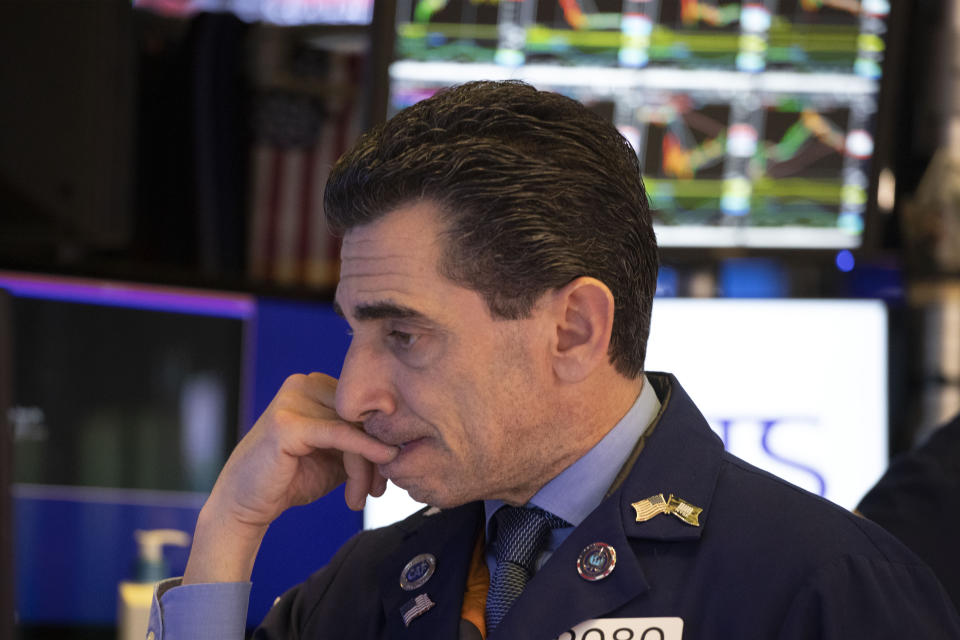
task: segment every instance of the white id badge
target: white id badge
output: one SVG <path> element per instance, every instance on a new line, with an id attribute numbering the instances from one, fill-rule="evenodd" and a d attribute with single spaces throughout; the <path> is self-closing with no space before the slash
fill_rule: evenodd
<path id="1" fill-rule="evenodd" d="M 605 618 L 589 620 L 579 624 L 573 628 L 560 634 L 556 640 L 682 640 L 683 619 L 675 617 L 663 617 L 661 618 Z"/>

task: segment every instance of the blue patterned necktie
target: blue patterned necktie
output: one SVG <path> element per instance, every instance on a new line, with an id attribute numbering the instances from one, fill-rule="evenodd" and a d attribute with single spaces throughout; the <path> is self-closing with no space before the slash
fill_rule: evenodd
<path id="1" fill-rule="evenodd" d="M 488 635 L 495 629 L 534 573 L 536 559 L 546 544 L 550 529 L 570 526 L 567 522 L 541 509 L 505 506 L 499 509 L 494 516 L 497 525 L 495 531 L 497 565 L 491 580 L 486 603 L 486 624 Z"/>

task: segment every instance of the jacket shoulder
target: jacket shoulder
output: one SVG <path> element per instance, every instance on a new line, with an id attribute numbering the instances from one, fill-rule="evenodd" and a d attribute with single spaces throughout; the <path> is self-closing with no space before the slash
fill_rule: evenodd
<path id="1" fill-rule="evenodd" d="M 771 553 L 789 548 L 796 562 L 808 566 L 820 566 L 843 554 L 859 555 L 884 561 L 920 566 L 926 565 L 889 533 L 872 522 L 822 497 L 800 488 L 725 452 L 712 505 L 712 528 L 743 533 L 743 526 L 737 527 L 734 522 L 750 522 L 753 530 L 752 539 L 760 548 L 767 547 Z"/>

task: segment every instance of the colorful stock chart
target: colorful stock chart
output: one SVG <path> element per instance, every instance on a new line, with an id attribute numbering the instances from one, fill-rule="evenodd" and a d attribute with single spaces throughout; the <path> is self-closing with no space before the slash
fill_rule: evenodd
<path id="1" fill-rule="evenodd" d="M 673 0 L 398 0 L 395 57 L 390 69 L 390 107 L 394 112 L 447 86 L 470 80 L 515 78 L 574 97 L 608 116 L 636 149 L 653 207 L 659 240 L 663 246 L 697 247 L 852 248 L 861 246 L 874 145 L 878 96 L 890 7 L 888 0 L 767 0 L 760 2 Z"/>

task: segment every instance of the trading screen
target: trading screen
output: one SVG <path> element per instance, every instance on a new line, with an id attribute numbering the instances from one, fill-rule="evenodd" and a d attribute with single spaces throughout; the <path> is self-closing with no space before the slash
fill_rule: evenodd
<path id="1" fill-rule="evenodd" d="M 693 247 L 855 248 L 861 245 L 868 195 L 880 82 L 890 7 L 888 0 L 766 0 L 757 3 L 714 0 L 398 0 L 395 55 L 390 68 L 390 111 L 395 112 L 445 87 L 470 80 L 515 78 L 574 97 L 610 118 L 637 151 L 653 210 L 658 240 L 662 246 Z"/>

